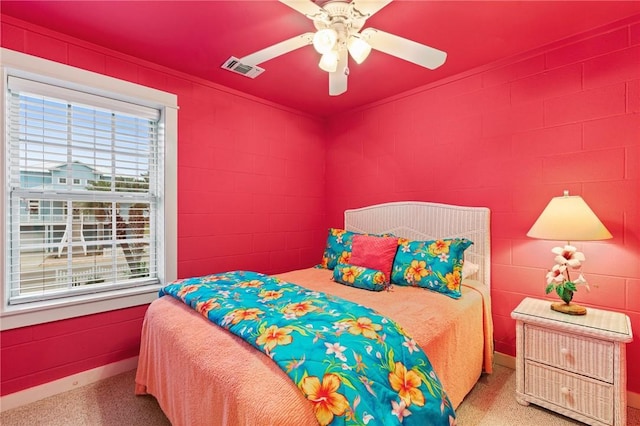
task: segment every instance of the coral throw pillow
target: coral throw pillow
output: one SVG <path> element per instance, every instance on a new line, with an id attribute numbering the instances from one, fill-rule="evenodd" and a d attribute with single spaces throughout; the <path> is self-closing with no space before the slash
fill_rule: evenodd
<path id="1" fill-rule="evenodd" d="M 349 263 L 352 265 L 383 271 L 388 282 L 391 272 L 398 245 L 398 239 L 393 237 L 381 237 L 365 235 L 354 235 L 352 243 L 352 251 Z"/>

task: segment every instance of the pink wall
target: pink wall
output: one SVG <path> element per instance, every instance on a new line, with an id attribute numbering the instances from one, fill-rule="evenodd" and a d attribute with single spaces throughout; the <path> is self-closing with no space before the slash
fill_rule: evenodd
<path id="1" fill-rule="evenodd" d="M 40 325 L 3 331 L 0 336 L 1 341 L 0 362 L 2 396 L 24 389 L 138 355 L 142 322 L 147 306 L 140 306 L 134 308 L 103 313 L 61 321 L 52 322 Z"/>
<path id="2" fill-rule="evenodd" d="M 2 46 L 7 48 L 178 94 L 179 105 L 178 190 L 178 275 L 184 277 L 234 269 L 248 269 L 271 273 L 310 266 L 319 261 L 325 236 L 324 161 L 324 123 L 319 120 L 226 90 L 203 81 L 10 18 L 2 15 Z M 147 307 L 129 309 L 1 332 L 1 394 L 8 394 L 69 375 L 137 355 L 142 319 Z"/>
<path id="3" fill-rule="evenodd" d="M 525 233 L 549 199 L 567 189 L 584 197 L 616 237 L 608 242 L 580 244 L 587 257 L 585 268 L 589 281 L 600 284 L 591 293 L 577 292 L 576 302 L 626 312 L 640 334 L 640 216 L 638 206 L 640 155 L 640 23 L 615 29 L 569 45 L 543 51 L 430 88 L 331 121 L 328 136 L 322 121 L 224 90 L 212 84 L 2 16 L 2 46 L 179 94 L 179 273 L 181 277 L 239 268 L 253 269 L 269 273 L 316 264 L 323 246 L 326 226 L 341 226 L 343 209 L 386 201 L 411 199 L 491 207 L 493 216 L 493 298 L 496 350 L 514 355 L 514 325 L 508 314 L 524 296 L 544 297 L 544 273 L 550 265 L 552 243 L 526 239 Z M 138 351 L 139 329 L 146 307 L 141 307 L 2 332 L 0 353 L 2 395 L 135 355 Z M 640 366 L 629 362 L 629 389 L 640 393 Z M 628 347 L 629 358 L 640 358 L 640 339 Z M 105 331 L 109 337 L 95 344 L 96 331 Z"/>
<path id="4" fill-rule="evenodd" d="M 402 200 L 419 200 L 476 206 L 488 206 L 492 212 L 492 290 L 496 351 L 515 355 L 515 324 L 509 314 L 525 296 L 544 298 L 545 271 L 553 265 L 553 255 L 548 251 L 558 243 L 528 239 L 525 234 L 551 198 L 567 189 L 573 194 L 582 195 L 615 237 L 609 241 L 578 244 L 587 258 L 583 271 L 594 288 L 590 293 L 581 288 L 574 300 L 583 304 L 627 313 L 636 332 L 636 341 L 628 346 L 628 359 L 640 359 L 640 243 L 640 211 L 638 204 L 640 185 L 640 18 L 636 23 L 607 29 L 587 39 L 568 41 L 551 49 L 537 51 L 491 68 L 476 70 L 458 78 L 330 121 L 327 158 L 327 212 L 330 226 L 340 226 L 344 210 L 374 203 Z M 628 389 L 640 393 L 640 363 L 628 362 Z"/>

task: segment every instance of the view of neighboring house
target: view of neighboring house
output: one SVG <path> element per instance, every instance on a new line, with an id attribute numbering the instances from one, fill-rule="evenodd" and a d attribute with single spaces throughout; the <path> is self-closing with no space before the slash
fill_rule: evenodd
<path id="1" fill-rule="evenodd" d="M 43 242 L 47 252 L 62 251 L 64 240 L 64 234 L 70 225 L 68 221 L 66 201 L 35 199 L 26 199 L 21 201 L 20 210 L 21 215 L 20 226 L 23 242 L 39 250 Z M 70 186 L 77 189 L 86 189 L 90 184 L 104 179 L 104 173 L 83 163 L 75 162 L 70 165 L 55 163 L 39 165 L 35 168 L 27 167 L 21 169 L 20 178 L 22 187 L 33 190 L 43 189 L 47 191 L 68 190 Z M 83 242 L 83 247 L 86 255 L 86 240 L 88 232 L 95 237 L 98 225 L 94 215 L 86 215 L 86 212 L 76 212 L 78 219 L 82 219 L 81 229 L 76 230 L 75 236 Z M 25 236 L 30 241 L 24 241 Z"/>
<path id="2" fill-rule="evenodd" d="M 147 221 L 144 215 L 145 209 L 138 204 L 134 210 L 131 203 L 112 203 L 96 198 L 95 202 L 84 198 L 69 205 L 67 200 L 56 200 L 56 193 L 100 191 L 111 187 L 111 175 L 78 161 L 69 163 L 38 164 L 38 167 L 22 167 L 20 171 L 21 188 L 33 194 L 32 198 L 25 197 L 20 199 L 20 260 L 22 267 L 20 283 L 22 293 L 48 286 L 64 288 L 69 285 L 71 276 L 73 286 L 104 282 L 106 277 L 121 276 L 140 276 L 146 268 L 145 242 L 129 242 L 131 238 L 142 239 L 147 229 Z M 116 188 L 129 189 L 126 182 L 132 180 L 134 189 L 144 184 L 140 180 L 115 177 Z M 40 197 L 39 189 L 48 195 Z M 118 232 L 112 232 L 117 226 Z"/>
<path id="3" fill-rule="evenodd" d="M 70 239 L 76 242 L 81 242 L 84 254 L 87 254 L 87 241 L 94 241 L 111 235 L 104 235 L 104 228 L 110 226 L 111 215 L 105 211 L 104 203 L 91 203 L 85 202 L 77 203 L 71 208 L 72 220 L 68 221 L 69 207 L 66 201 L 51 199 L 25 199 L 20 202 L 20 229 L 25 245 L 39 251 L 44 243 L 47 252 L 58 251 L 59 256 Z M 57 191 L 82 190 L 100 190 L 100 183 L 111 182 L 111 177 L 105 172 L 77 161 L 69 164 L 55 163 L 40 165 L 36 168 L 25 167 L 20 170 L 21 187 L 30 190 Z M 117 207 L 119 215 L 127 217 L 130 203 L 118 203 Z"/>

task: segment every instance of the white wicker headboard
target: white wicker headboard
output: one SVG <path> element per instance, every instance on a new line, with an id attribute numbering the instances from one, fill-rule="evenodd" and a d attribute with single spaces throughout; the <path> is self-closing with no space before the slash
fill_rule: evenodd
<path id="1" fill-rule="evenodd" d="M 449 238 L 466 238 L 474 242 L 465 252 L 465 259 L 479 265 L 477 279 L 490 287 L 490 209 L 483 207 L 467 207 L 425 202 L 393 202 L 356 209 L 345 210 L 345 229 L 353 232 L 382 234 L 390 233 L 396 236 L 413 240 L 427 240 Z"/>

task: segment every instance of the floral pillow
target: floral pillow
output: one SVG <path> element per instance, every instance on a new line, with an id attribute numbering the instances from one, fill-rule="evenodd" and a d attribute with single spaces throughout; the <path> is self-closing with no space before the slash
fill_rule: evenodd
<path id="1" fill-rule="evenodd" d="M 460 287 L 462 279 L 462 269 L 464 260 L 464 252 L 473 242 L 466 239 L 451 239 L 424 241 L 411 241 L 404 239 L 400 239 L 397 253 L 394 261 L 391 278 L 391 282 L 398 285 L 415 286 L 424 288 L 439 292 L 456 299 L 461 297 Z"/>
<path id="2" fill-rule="evenodd" d="M 378 270 L 348 264 L 338 263 L 333 270 L 333 278 L 335 282 L 354 287 L 374 291 L 379 291 L 384 290 L 387 286 L 387 279 L 384 273 Z"/>
<path id="3" fill-rule="evenodd" d="M 333 228 L 329 228 L 326 246 L 321 262 L 317 267 L 328 269 L 334 269 L 338 263 L 348 264 L 351 256 L 353 237 L 358 234 L 343 229 Z"/>

